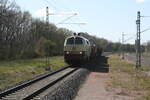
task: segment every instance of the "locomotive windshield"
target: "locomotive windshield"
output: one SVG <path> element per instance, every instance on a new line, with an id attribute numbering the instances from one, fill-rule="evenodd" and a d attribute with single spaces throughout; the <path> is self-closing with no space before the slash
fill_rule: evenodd
<path id="1" fill-rule="evenodd" d="M 83 39 L 79 37 L 74 38 L 72 37 L 73 38 L 68 38 L 67 42 L 65 43 L 70 45 L 74 44 L 78 45 L 83 44 Z"/>
<path id="2" fill-rule="evenodd" d="M 83 39 L 78 37 L 76 37 L 75 40 L 75 44 L 83 44 Z"/>
<path id="3" fill-rule="evenodd" d="M 66 44 L 74 44 L 74 38 L 73 37 L 68 39 Z"/>

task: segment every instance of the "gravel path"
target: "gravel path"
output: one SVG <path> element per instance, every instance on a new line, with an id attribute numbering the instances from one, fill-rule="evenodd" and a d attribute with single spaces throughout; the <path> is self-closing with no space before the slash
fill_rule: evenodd
<path id="1" fill-rule="evenodd" d="M 102 73 L 92 72 L 89 76 L 84 85 L 83 84 L 77 95 L 75 99 L 73 100 L 135 100 L 135 98 L 136 97 L 132 96 L 121 94 L 120 89 L 116 89 L 114 92 L 112 89 L 108 89 L 107 86 L 107 82 L 111 81 L 110 80 L 110 75 L 107 73 Z"/>
<path id="2" fill-rule="evenodd" d="M 112 73 L 110 72 L 109 71 L 109 66 L 107 66 L 107 62 L 106 57 L 104 61 L 104 59 L 98 59 L 100 60 L 93 63 L 95 64 L 91 65 L 90 65 L 93 69 L 95 66 L 96 70 L 90 69 L 90 73 L 91 72 L 89 76 L 85 82 L 80 88 L 80 89 L 77 94 L 76 98 L 73 100 L 136 100 L 134 96 L 127 95 L 122 93 L 122 89 L 120 88 L 114 88 L 114 89 L 108 86 L 108 83 L 110 83 L 112 79 L 111 80 L 112 76 L 111 78 Z M 104 69 L 105 67 L 105 71 Z M 107 71 L 106 69 L 107 67 Z M 102 62 L 104 63 L 101 63 Z"/>
<path id="3" fill-rule="evenodd" d="M 108 81 L 108 74 L 106 73 L 107 74 L 103 73 L 100 73 L 92 72 L 88 78 L 86 82 L 79 91 L 77 97 L 76 96 L 75 100 L 111 100 L 112 95 L 111 97 L 109 93 L 110 92 L 107 92 L 105 88 L 105 83 L 107 79 Z"/>

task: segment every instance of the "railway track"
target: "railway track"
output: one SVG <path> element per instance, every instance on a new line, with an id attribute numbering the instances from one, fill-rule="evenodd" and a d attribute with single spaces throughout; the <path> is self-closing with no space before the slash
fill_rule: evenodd
<path id="1" fill-rule="evenodd" d="M 38 96 L 48 89 L 52 88 L 56 84 L 60 81 L 62 80 L 73 73 L 74 72 L 78 70 L 78 68 L 74 68 L 66 67 L 53 72 L 50 72 L 46 74 L 36 78 L 36 79 L 31 80 L 22 84 L 9 89 L 4 91 L 5 92 L 0 93 L 0 100 L 35 100 L 40 99 L 40 96 Z"/>

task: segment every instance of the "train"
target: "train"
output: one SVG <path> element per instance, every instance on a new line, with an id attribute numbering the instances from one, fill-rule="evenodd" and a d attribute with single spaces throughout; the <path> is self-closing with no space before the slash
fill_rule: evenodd
<path id="1" fill-rule="evenodd" d="M 64 58 L 65 62 L 66 62 L 70 64 L 80 62 L 88 61 L 96 57 L 101 55 L 102 53 L 102 49 L 98 47 L 94 41 L 95 40 L 89 39 L 83 36 L 79 33 L 78 34 L 74 33 L 74 35 L 70 36 L 69 36 L 65 39 L 64 46 Z"/>

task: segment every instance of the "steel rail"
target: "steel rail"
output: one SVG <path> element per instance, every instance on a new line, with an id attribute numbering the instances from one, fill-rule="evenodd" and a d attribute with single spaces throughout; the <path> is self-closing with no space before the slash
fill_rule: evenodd
<path id="1" fill-rule="evenodd" d="M 10 94 L 15 92 L 16 91 L 28 86 L 32 84 L 37 82 L 38 81 L 39 81 L 45 78 L 53 75 L 66 69 L 70 67 L 71 66 L 66 66 L 68 67 L 64 67 L 59 69 L 55 71 L 52 71 L 45 74 L 39 76 L 33 79 L 23 83 L 19 85 L 13 87 L 5 90 L 0 93 L 0 99 L 1 99 L 6 96 Z"/>
<path id="2" fill-rule="evenodd" d="M 36 91 L 30 95 L 22 99 L 25 100 L 29 100 L 34 98 L 35 97 L 39 94 L 43 92 L 47 89 L 51 87 L 57 83 L 58 82 L 62 80 L 66 77 L 68 76 L 77 70 L 79 68 L 75 68 L 75 69 L 69 72 L 57 79 L 51 82 L 47 85 L 40 89 Z"/>

